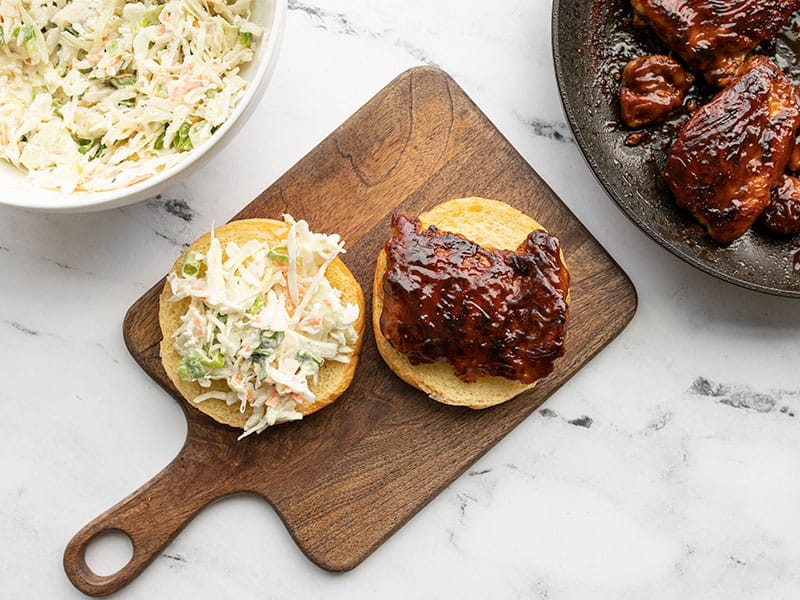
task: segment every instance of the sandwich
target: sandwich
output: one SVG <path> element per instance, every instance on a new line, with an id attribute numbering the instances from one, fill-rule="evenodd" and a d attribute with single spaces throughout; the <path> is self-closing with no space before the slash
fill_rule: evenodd
<path id="1" fill-rule="evenodd" d="M 559 241 L 531 217 L 502 202 L 479 198 L 463 198 L 445 202 L 417 216 L 397 212 L 392 218 L 392 234 L 378 257 L 373 284 L 373 327 L 378 350 L 386 363 L 399 377 L 441 403 L 480 409 L 503 403 L 527 390 L 552 372 L 556 359 L 563 355 L 569 311 L 569 275 Z"/>

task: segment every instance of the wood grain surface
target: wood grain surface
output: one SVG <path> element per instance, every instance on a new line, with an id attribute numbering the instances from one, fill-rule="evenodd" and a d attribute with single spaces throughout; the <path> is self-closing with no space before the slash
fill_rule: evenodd
<path id="1" fill-rule="evenodd" d="M 146 372 L 178 400 L 188 420 L 187 440 L 176 458 L 155 478 L 81 529 L 67 545 L 63 567 L 75 586 L 89 595 L 107 595 L 133 580 L 205 505 L 230 493 L 249 492 L 262 496 L 275 508 L 299 547 L 315 564 L 332 571 L 349 571 L 533 411 L 622 330 L 636 310 L 636 293 L 628 277 L 448 75 L 434 68 L 419 67 L 402 74 L 234 218 L 278 217 L 285 212 L 307 220 L 314 231 L 340 233 L 348 244 L 344 260 L 363 287 L 369 311 L 375 258 L 389 234 L 389 216 L 396 210 L 420 212 L 448 199 L 473 195 L 501 199 L 531 215 L 560 238 L 572 276 L 572 305 L 566 355 L 558 362 L 554 373 L 532 390 L 503 405 L 477 412 L 438 404 L 400 380 L 382 363 L 369 326 L 354 381 L 346 393 L 334 404 L 300 422 L 282 425 L 237 442 L 237 431 L 212 421 L 180 398 L 163 371 L 158 354 L 160 335 L 157 314 L 160 281 L 131 307 L 124 321 L 124 336 L 130 352 Z M 113 576 L 98 576 L 89 569 L 83 553 L 93 537 L 108 530 L 123 530 L 133 541 L 133 559 Z M 176 257 L 164 256 L 165 271 Z"/>

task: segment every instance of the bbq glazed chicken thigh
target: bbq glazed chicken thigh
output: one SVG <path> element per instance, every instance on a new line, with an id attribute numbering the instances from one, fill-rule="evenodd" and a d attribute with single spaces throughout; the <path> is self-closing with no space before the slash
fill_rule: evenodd
<path id="1" fill-rule="evenodd" d="M 755 56 L 745 64 L 741 75 L 703 107 L 696 111 L 684 127 L 670 150 L 663 175 L 679 206 L 691 212 L 707 229 L 712 238 L 722 244 L 730 243 L 744 233 L 770 203 L 770 190 L 778 184 L 788 162 L 800 120 L 800 102 L 796 88 L 775 63 L 763 56 Z"/>
<path id="2" fill-rule="evenodd" d="M 778 186 L 771 190 L 771 202 L 760 216 L 760 223 L 771 232 L 781 236 L 787 236 L 800 234 L 800 181 L 797 177 L 786 175 L 780 179 Z"/>
<path id="3" fill-rule="evenodd" d="M 686 91 L 691 87 L 695 78 L 670 57 L 662 55 L 641 56 L 629 62 L 623 72 L 620 98 L 622 120 L 628 127 L 635 128 L 651 125 L 662 121 L 682 105 Z"/>
<path id="4" fill-rule="evenodd" d="M 792 14 L 800 9 L 800 0 L 631 0 L 637 24 L 649 24 L 659 37 L 695 71 L 702 73 L 708 83 L 717 87 L 724 87 L 737 75 L 747 56 L 759 43 L 773 38 Z"/>
<path id="5" fill-rule="evenodd" d="M 555 359 L 563 355 L 568 309 L 569 274 L 563 264 L 559 240 L 541 229 L 531 232 L 516 251 L 484 248 L 461 235 L 442 231 L 433 226 L 424 229 L 418 218 L 399 212 L 392 219 L 393 235 L 385 246 L 387 269 L 383 284 L 384 302 L 380 322 L 380 331 L 397 350 L 405 354 L 412 365 L 448 361 L 461 381 L 472 382 L 488 374 L 531 384 L 552 372 Z"/>

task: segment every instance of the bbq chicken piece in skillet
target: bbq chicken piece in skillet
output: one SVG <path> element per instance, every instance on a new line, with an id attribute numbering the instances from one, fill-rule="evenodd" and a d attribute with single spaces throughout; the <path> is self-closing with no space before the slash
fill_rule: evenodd
<path id="1" fill-rule="evenodd" d="M 783 174 L 793 147 L 795 134 L 800 124 L 800 101 L 797 90 L 775 63 L 763 56 L 755 56 L 746 63 L 740 76 L 705 105 L 696 111 L 685 125 L 670 150 L 663 175 L 679 206 L 691 212 L 707 229 L 712 238 L 722 244 L 730 243 L 744 233 L 770 203 L 770 190 L 777 185 Z"/>
<path id="2" fill-rule="evenodd" d="M 759 43 L 773 38 L 792 14 L 800 9 L 800 0 L 631 0 L 637 24 L 649 24 L 659 37 L 695 71 L 702 73 L 708 83 L 717 87 L 724 87 L 737 75 L 747 56 Z"/>
<path id="3" fill-rule="evenodd" d="M 637 58 L 628 63 L 623 72 L 620 98 L 622 120 L 628 127 L 637 128 L 658 123 L 682 106 L 685 93 L 692 85 L 694 77 L 670 57 L 662 55 L 651 55 Z"/>
<path id="4" fill-rule="evenodd" d="M 800 233 L 800 181 L 797 177 L 786 175 L 780 179 L 778 186 L 771 190 L 771 202 L 763 212 L 759 220 L 761 224 L 773 233 L 783 236 L 795 235 Z"/>
<path id="5" fill-rule="evenodd" d="M 787 166 L 788 171 L 796 172 L 800 171 L 800 136 L 796 135 L 795 140 L 794 147 L 791 153 Z"/>

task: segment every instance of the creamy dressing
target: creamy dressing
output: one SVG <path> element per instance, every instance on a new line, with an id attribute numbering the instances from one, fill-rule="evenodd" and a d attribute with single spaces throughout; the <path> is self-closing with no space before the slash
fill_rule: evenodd
<path id="1" fill-rule="evenodd" d="M 317 382 L 320 368 L 326 361 L 349 362 L 358 338 L 354 325 L 360 314 L 356 304 L 343 304 L 340 291 L 331 286 L 325 275 L 328 265 L 345 250 L 339 236 L 311 233 L 306 222 L 284 214 L 284 220 L 289 227 L 287 240 L 271 246 L 265 242 L 253 240 L 241 245 L 229 241 L 224 248 L 212 230 L 209 248 L 205 255 L 191 252 L 186 255 L 181 270 L 167 276 L 173 294 L 171 302 L 190 298 L 189 307 L 181 318 L 181 325 L 174 334 L 174 346 L 182 358 L 178 373 L 182 379 L 210 388 L 213 381 L 224 380 L 229 391 L 210 390 L 194 398 L 194 403 L 213 398 L 223 400 L 229 405 L 238 404 L 241 412 L 253 409 L 241 437 L 262 431 L 273 424 L 303 418 L 298 408 L 316 401 L 312 389 Z"/>
<path id="2" fill-rule="evenodd" d="M 0 157 L 27 172 L 39 186 L 66 192 L 110 190 L 132 185 L 179 163 L 190 151 L 204 143 L 225 122 L 246 91 L 247 83 L 239 74 L 240 66 L 253 60 L 255 43 L 264 31 L 249 20 L 252 0 L 238 0 L 234 3 L 211 0 L 144 0 L 140 2 L 83 0 L 1 0 L 0 5 Z"/>

